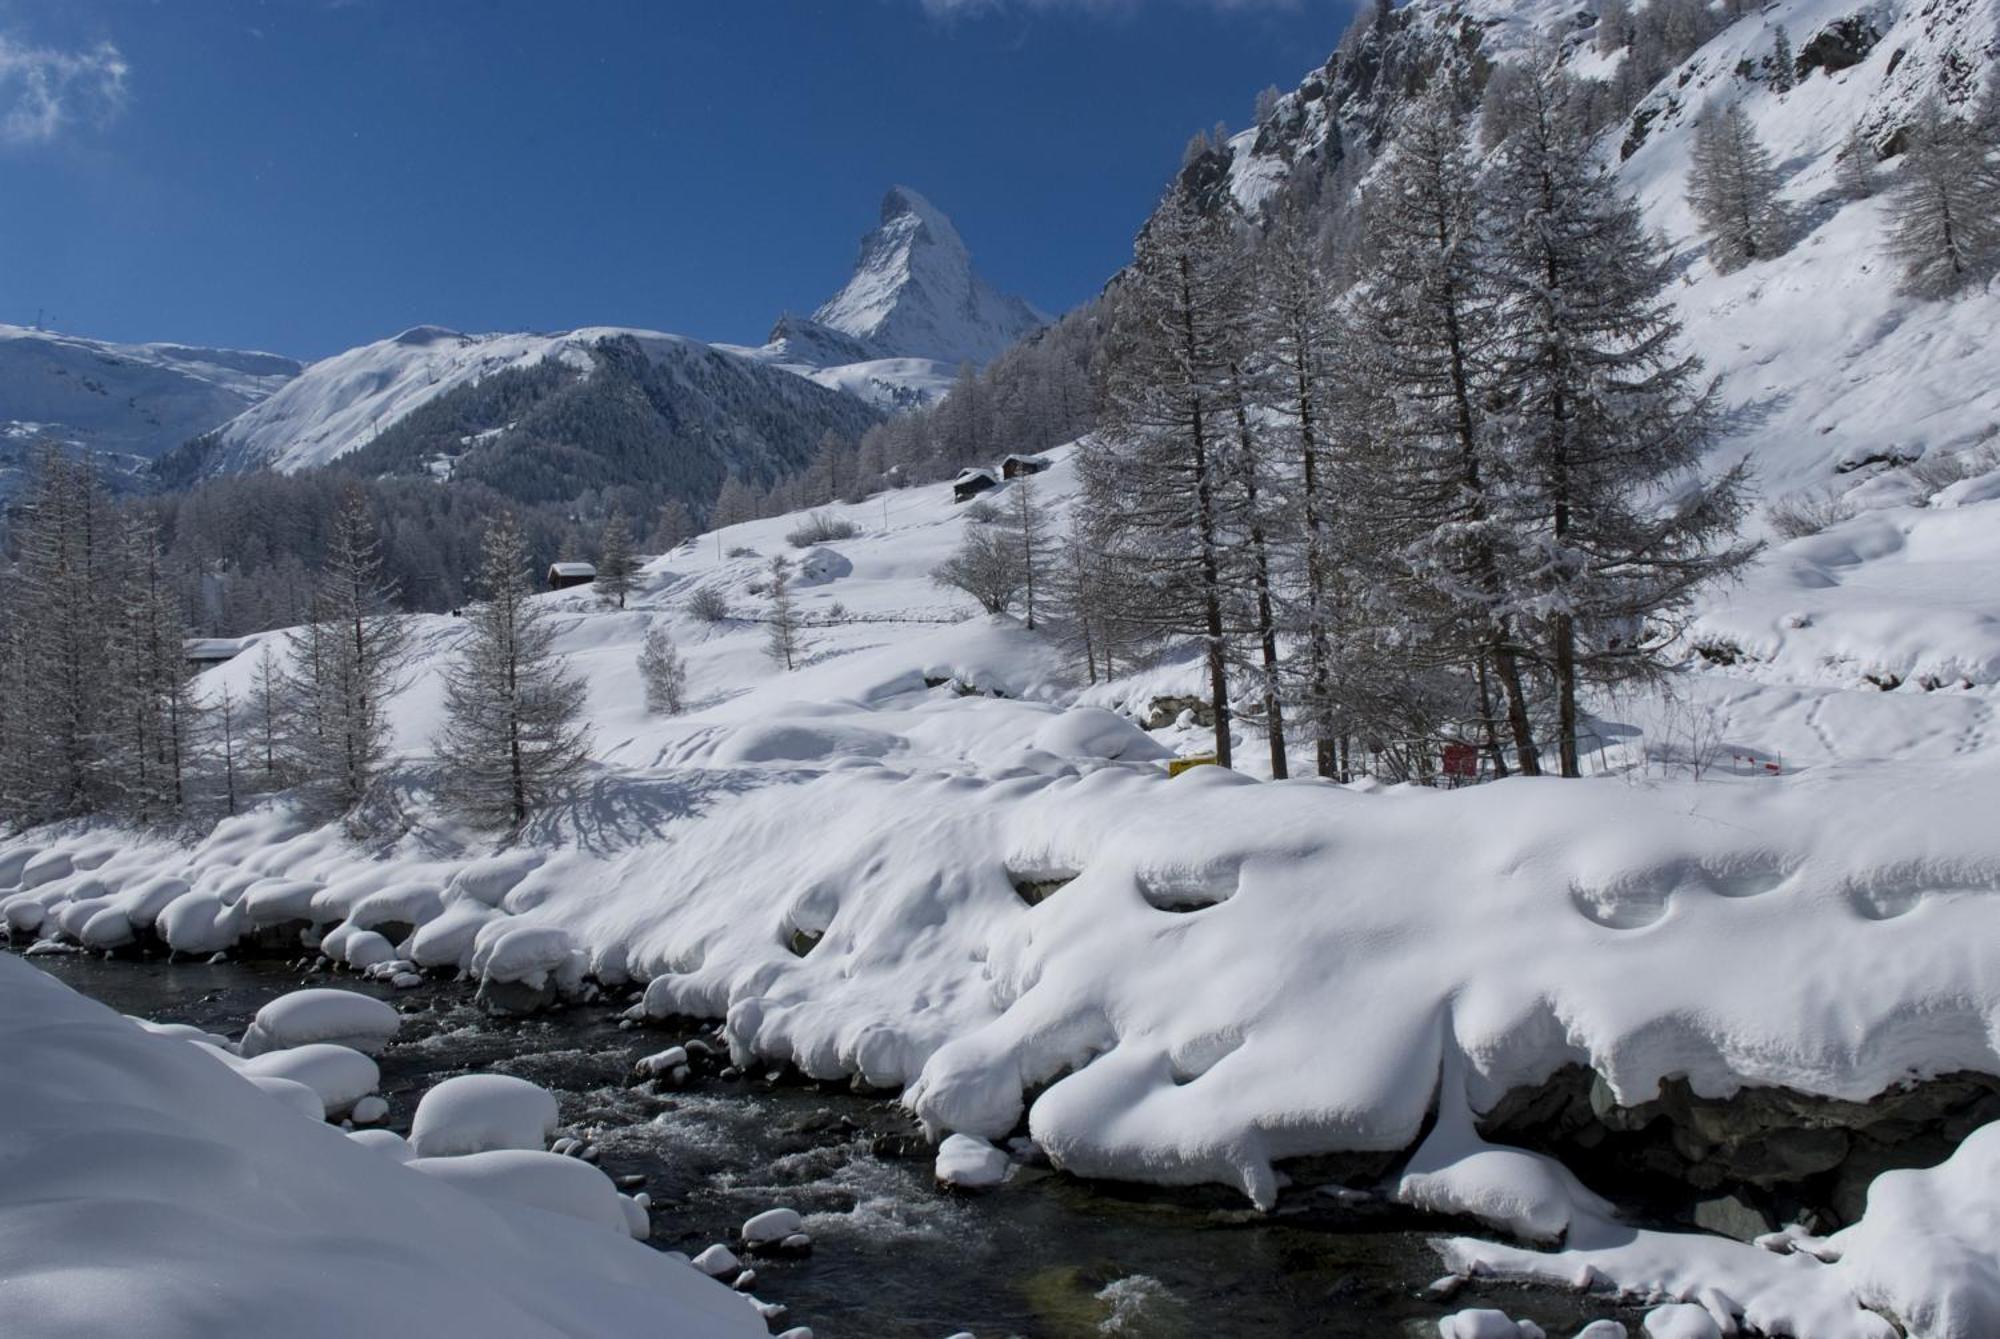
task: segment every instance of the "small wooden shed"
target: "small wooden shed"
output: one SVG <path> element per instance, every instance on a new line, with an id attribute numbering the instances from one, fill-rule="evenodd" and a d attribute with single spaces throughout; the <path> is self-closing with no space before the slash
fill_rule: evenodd
<path id="1" fill-rule="evenodd" d="M 190 669 L 198 672 L 233 659 L 250 644 L 250 639 L 238 638 L 191 638 L 184 640 L 183 649 L 184 661 Z"/>
<path id="2" fill-rule="evenodd" d="M 1049 468 L 1051 462 L 1041 455 L 1008 454 L 1002 461 L 1002 474 L 1004 479 L 1010 480 L 1039 473 Z"/>
<path id="3" fill-rule="evenodd" d="M 960 503 L 998 486 L 1000 481 L 993 471 L 989 469 L 974 467 L 962 471 L 953 482 L 953 503 Z"/>
<path id="4" fill-rule="evenodd" d="M 554 591 L 594 582 L 597 573 L 594 565 L 586 562 L 555 562 L 550 565 L 547 575 L 547 589 Z"/>

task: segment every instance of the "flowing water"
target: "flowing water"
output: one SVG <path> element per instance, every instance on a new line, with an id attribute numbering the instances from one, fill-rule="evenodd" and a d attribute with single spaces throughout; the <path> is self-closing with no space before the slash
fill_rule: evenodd
<path id="1" fill-rule="evenodd" d="M 751 1214 L 782 1203 L 805 1213 L 815 1246 L 808 1258 L 755 1261 L 757 1296 L 789 1307 L 779 1326 L 810 1325 L 817 1339 L 938 1339 L 964 1329 L 984 1339 L 1006 1336 L 1435 1336 L 1437 1317 L 1462 1306 L 1493 1306 L 1537 1320 L 1556 1339 L 1609 1312 L 1604 1301 L 1474 1282 L 1447 1304 L 1421 1294 L 1441 1270 L 1421 1231 L 1395 1212 L 1334 1206 L 1258 1216 L 1221 1197 L 1177 1197 L 1093 1184 L 1026 1167 L 996 1192 L 974 1197 L 939 1191 L 910 1121 L 892 1102 L 795 1082 L 705 1079 L 677 1094 L 630 1086 L 633 1061 L 685 1038 L 650 1030 L 620 1030 L 616 1006 L 581 1006 L 529 1019 L 488 1017 L 461 986 L 433 984 L 399 994 L 348 978 L 332 982 L 266 963 L 200 965 L 118 961 L 75 955 L 33 959 L 45 970 L 124 1013 L 237 1035 L 262 1003 L 300 985 L 335 984 L 391 998 L 406 1014 L 401 1038 L 380 1057 L 391 1127 L 405 1132 L 417 1100 L 430 1084 L 467 1070 L 513 1073 L 554 1090 L 566 1124 L 598 1144 L 603 1169 L 617 1177 L 642 1176 L 653 1201 L 654 1246 L 693 1253 L 730 1235 Z"/>

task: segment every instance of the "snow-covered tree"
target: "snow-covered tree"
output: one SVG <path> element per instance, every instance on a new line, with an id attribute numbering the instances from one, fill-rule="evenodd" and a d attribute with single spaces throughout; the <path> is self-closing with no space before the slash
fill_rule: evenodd
<path id="1" fill-rule="evenodd" d="M 1089 682 L 1098 682 L 1100 661 L 1104 678 L 1113 676 L 1116 612 L 1111 576 L 1103 545 L 1092 531 L 1087 507 L 1072 507 L 1066 529 L 1058 541 L 1045 583 L 1059 641 L 1082 656 Z"/>
<path id="2" fill-rule="evenodd" d="M 623 609 L 629 594 L 634 588 L 638 565 L 634 555 L 629 522 L 621 509 L 613 509 L 606 520 L 601 533 L 594 588 L 601 603 Z"/>
<path id="3" fill-rule="evenodd" d="M 755 493 L 745 481 L 732 473 L 724 481 L 709 514 L 708 525 L 709 529 L 718 529 L 756 519 L 760 513 Z"/>
<path id="4" fill-rule="evenodd" d="M 787 671 L 794 669 L 803 652 L 800 621 L 795 601 L 790 590 L 793 568 L 791 562 L 782 554 L 773 557 L 767 569 L 771 607 L 768 622 L 767 653 Z"/>
<path id="5" fill-rule="evenodd" d="M 1788 244 L 1792 221 L 1777 195 L 1782 180 L 1741 107 L 1733 105 L 1708 111 L 1696 125 L 1688 183 L 1688 201 L 1711 239 L 1710 256 L 1717 270 L 1726 273 L 1752 262 L 1781 254 Z"/>
<path id="6" fill-rule="evenodd" d="M 585 689 L 553 647 L 557 629 L 535 596 L 526 546 L 513 516 L 504 513 L 488 527 L 480 577 L 485 599 L 467 612 L 465 641 L 445 672 L 445 723 L 436 743 L 447 801 L 476 821 L 517 827 L 575 777 L 588 758 L 589 732 L 582 718 Z"/>
<path id="7" fill-rule="evenodd" d="M 1036 626 L 1036 604 L 1038 583 L 1044 578 L 1048 564 L 1048 519 L 1046 510 L 1038 500 L 1032 478 L 1025 475 L 1011 482 L 1006 507 L 1009 540 L 1014 549 L 1025 613 L 1025 626 L 1032 631 Z"/>
<path id="8" fill-rule="evenodd" d="M 1845 138 L 1837 160 L 1838 178 L 1841 194 L 1849 200 L 1858 200 L 1872 197 L 1878 188 L 1876 147 L 1856 121 Z"/>
<path id="9" fill-rule="evenodd" d="M 1022 543 L 1017 535 L 990 525 L 968 525 L 959 546 L 931 572 L 934 583 L 961 591 L 976 600 L 987 613 L 1005 613 L 1023 586 Z"/>
<path id="10" fill-rule="evenodd" d="M 1794 87 L 1796 78 L 1794 53 L 1787 29 L 1781 24 L 1776 28 L 1772 54 L 1768 57 L 1769 83 L 1773 91 L 1781 94 L 1789 92 Z"/>
<path id="11" fill-rule="evenodd" d="M 280 784 L 287 746 L 289 718 L 295 705 L 289 697 L 290 682 L 284 664 L 274 652 L 270 642 L 261 644 L 253 670 L 249 699 L 251 743 L 255 751 L 261 789 L 273 789 Z"/>
<path id="12" fill-rule="evenodd" d="M 1681 346 L 1681 327 L 1667 298 L 1668 270 L 1635 202 L 1623 194 L 1592 149 L 1571 109 L 1567 79 L 1545 71 L 1522 83 L 1517 129 L 1502 147 L 1486 193 L 1495 213 L 1492 273 L 1502 298 L 1495 329 L 1502 411 L 1493 424 L 1517 532 L 1531 536 L 1540 552 L 1533 581 L 1539 659 L 1554 679 L 1561 773 L 1579 776 L 1579 681 L 1612 680 L 1658 672 L 1662 619 L 1685 606 L 1695 590 L 1745 563 L 1755 548 L 1726 543 L 1744 509 L 1742 467 L 1703 483 L 1693 470 L 1714 434 L 1712 391 L 1702 380 L 1700 361 Z"/>
<path id="13" fill-rule="evenodd" d="M 1611 56 L 1624 49 L 1632 40 L 1632 17 L 1628 0 L 1604 0 L 1598 16 L 1593 40 L 1600 55 Z"/>
<path id="14" fill-rule="evenodd" d="M 1496 361 L 1500 294 L 1492 276 L 1493 244 L 1455 90 L 1443 81 L 1411 108 L 1384 163 L 1368 214 L 1370 259 L 1353 305 L 1353 344 L 1343 362 L 1341 395 L 1357 449 L 1368 453 L 1357 474 L 1367 479 L 1366 521 L 1378 534 L 1382 556 L 1371 599 L 1389 605 L 1411 685 L 1422 684 L 1422 671 L 1451 668 L 1468 678 L 1483 666 L 1500 685 L 1518 768 L 1531 775 L 1541 770 L 1522 660 L 1532 558 L 1506 511 L 1505 482 L 1489 411 L 1502 392 Z M 1412 719 L 1421 725 L 1437 713 L 1426 709 Z"/>
<path id="15" fill-rule="evenodd" d="M 1336 327 L 1333 296 L 1317 244 L 1315 217 L 1304 201 L 1293 198 L 1283 201 L 1259 248 L 1245 338 L 1265 370 L 1261 408 L 1286 444 L 1273 446 L 1273 454 L 1289 455 L 1289 494 L 1275 498 L 1279 531 L 1294 542 L 1299 592 L 1288 622 L 1304 634 L 1305 725 L 1317 743 L 1317 774 L 1331 777 L 1336 769 L 1334 725 L 1328 688 L 1330 650 L 1324 607 L 1330 509 L 1324 457 L 1328 360 Z"/>
<path id="16" fill-rule="evenodd" d="M 380 546 L 361 492 L 349 492 L 335 515 L 326 556 L 314 594 L 311 621 L 292 635 L 292 694 L 302 718 L 299 728 L 287 732 L 297 773 L 334 811 L 348 811 L 368 795 L 385 760 L 389 738 L 386 701 L 399 685 L 410 647 L 409 624 L 395 609 L 397 591 L 383 573 Z"/>
<path id="17" fill-rule="evenodd" d="M 220 764 L 226 814 L 233 816 L 238 810 L 240 785 L 242 737 L 238 705 L 228 686 L 223 684 L 209 715 L 214 733 L 214 748 Z"/>
<path id="18" fill-rule="evenodd" d="M 648 543 L 655 552 L 664 553 L 677 547 L 696 532 L 696 527 L 686 503 L 676 498 L 668 501 L 660 507 Z"/>
<path id="19" fill-rule="evenodd" d="M 686 707 L 687 676 L 685 664 L 665 623 L 656 623 L 649 628 L 638 658 L 638 666 L 642 679 L 648 710 L 656 714 L 679 715 Z"/>
<path id="20" fill-rule="evenodd" d="M 1945 297 L 1989 273 L 2000 256 L 2000 167 L 1991 133 L 1982 134 L 1981 118 L 1960 119 L 1948 114 L 1934 98 L 1925 104 L 1911 133 L 1901 180 L 1892 194 L 1887 250 L 1903 271 L 1905 292 L 1928 298 Z"/>
<path id="21" fill-rule="evenodd" d="M 18 558 L 0 615 L 7 625 L 6 729 L 0 732 L 0 796 L 7 816 L 20 825 L 92 812 L 111 800 L 115 775 L 106 745 L 116 722 L 109 640 L 115 608 L 116 545 L 110 508 L 91 468 L 52 446 L 38 452 L 14 519 Z"/>
<path id="22" fill-rule="evenodd" d="M 1204 649 L 1219 765 L 1232 765 L 1227 607 L 1237 553 L 1230 544 L 1232 500 L 1225 462 L 1231 430 L 1224 393 L 1240 253 L 1223 220 L 1207 213 L 1189 192 L 1175 189 L 1162 204 L 1136 245 L 1134 260 L 1113 300 L 1113 329 L 1103 353 L 1100 431 L 1078 456 L 1088 505 L 1127 573 L 1132 616 L 1145 620 L 1158 636 L 1197 636 Z"/>
<path id="23" fill-rule="evenodd" d="M 185 635 L 178 596 L 164 572 L 157 536 L 145 515 L 131 511 L 121 519 L 116 558 L 118 573 L 110 614 L 107 675 L 111 711 L 105 750 L 110 787 L 119 795 L 124 810 L 143 823 L 180 814 L 186 806 L 196 707 L 184 654 Z"/>

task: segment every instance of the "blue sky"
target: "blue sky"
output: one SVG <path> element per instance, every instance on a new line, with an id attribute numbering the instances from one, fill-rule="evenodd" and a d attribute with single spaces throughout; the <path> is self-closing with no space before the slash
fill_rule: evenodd
<path id="1" fill-rule="evenodd" d="M 474 330 L 628 324 L 756 343 L 781 309 L 809 310 L 842 280 L 889 184 L 913 185 L 953 216 L 988 277 L 1053 312 L 1087 298 L 1128 253 L 1132 234 L 1195 129 L 1223 120 L 1241 128 L 1262 86 L 1291 87 L 1337 43 L 1351 0 L 726 0 L 549 0 L 0 0 L 0 321 L 28 324 L 44 309 L 53 328 L 118 340 L 156 339 L 261 348 L 312 359 L 425 321 Z"/>

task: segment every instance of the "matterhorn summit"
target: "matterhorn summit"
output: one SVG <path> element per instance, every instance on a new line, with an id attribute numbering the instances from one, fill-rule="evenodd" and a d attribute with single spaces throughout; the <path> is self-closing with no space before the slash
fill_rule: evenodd
<path id="1" fill-rule="evenodd" d="M 1022 299 L 1001 294 L 974 272 L 969 252 L 949 218 L 915 190 L 897 185 L 883 199 L 880 225 L 864 238 L 855 271 L 845 285 L 813 314 L 813 323 L 863 342 L 880 357 L 917 357 L 943 362 L 984 364 L 1048 319 Z"/>

